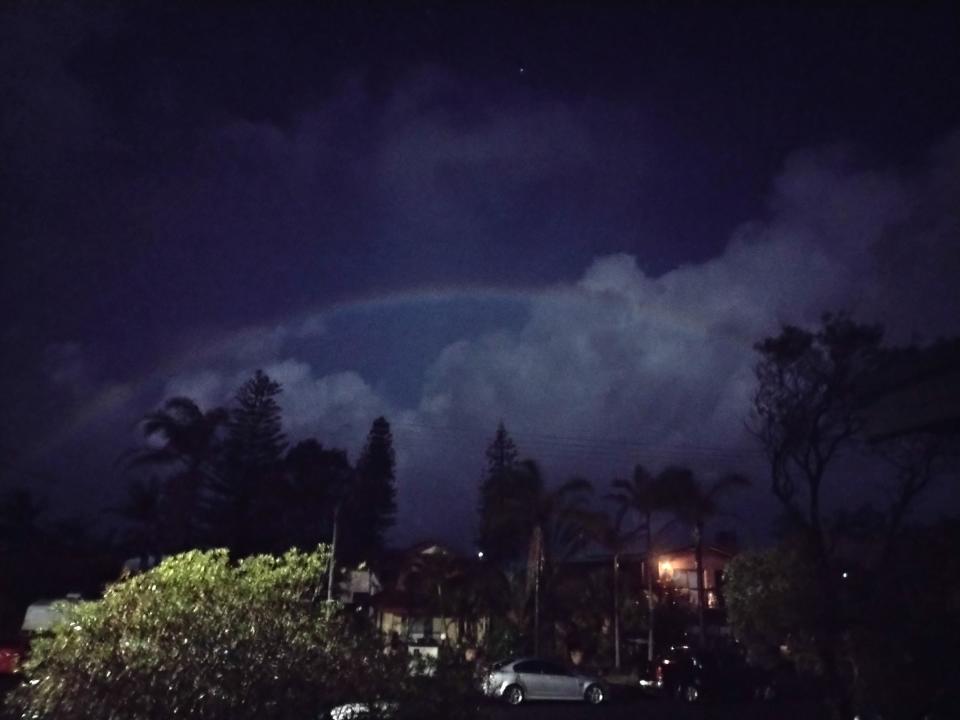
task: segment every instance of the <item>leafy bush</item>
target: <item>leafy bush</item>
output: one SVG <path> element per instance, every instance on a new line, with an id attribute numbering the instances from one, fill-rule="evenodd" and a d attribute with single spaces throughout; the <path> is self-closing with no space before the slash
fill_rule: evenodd
<path id="1" fill-rule="evenodd" d="M 732 560 L 726 571 L 724 590 L 728 620 L 736 638 L 747 646 L 754 657 L 771 662 L 775 661 L 778 647 L 786 643 L 793 662 L 802 669 L 814 670 L 817 663 L 812 641 L 818 629 L 818 618 L 822 616 L 822 599 L 819 595 L 813 569 L 798 551 L 785 547 L 779 547 L 766 550 L 742 553 Z"/>
<path id="2" fill-rule="evenodd" d="M 168 559 L 152 570 L 109 586 L 102 600 L 81 603 L 65 608 L 65 619 L 46 636 L 37 638 L 24 669 L 26 682 L 10 697 L 13 709 L 24 718 L 67 720 L 141 720 L 178 717 L 222 719 L 319 718 L 324 709 L 345 701 L 391 699 L 408 683 L 406 661 L 384 654 L 379 638 L 373 632 L 357 632 L 337 610 L 316 602 L 318 584 L 323 582 L 328 555 L 323 548 L 313 553 L 291 551 L 281 557 L 256 556 L 232 564 L 226 551 L 190 552 Z"/>

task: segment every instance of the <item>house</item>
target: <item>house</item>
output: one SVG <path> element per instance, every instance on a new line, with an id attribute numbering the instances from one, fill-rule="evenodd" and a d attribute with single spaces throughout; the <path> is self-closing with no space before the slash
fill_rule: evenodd
<path id="1" fill-rule="evenodd" d="M 386 553 L 379 562 L 383 590 L 372 596 L 370 601 L 374 610 L 376 624 L 385 636 L 394 637 L 408 645 L 421 646 L 425 645 L 456 644 L 482 641 L 490 619 L 477 616 L 471 609 L 473 586 L 471 581 L 476 574 L 476 562 L 463 558 L 450 549 L 438 543 L 426 541 L 405 550 Z"/>
<path id="2" fill-rule="evenodd" d="M 63 606 L 72 603 L 77 603 L 81 601 L 81 593 L 69 593 L 63 598 L 43 600 L 36 601 L 27 607 L 21 629 L 23 633 L 36 634 L 46 632 L 63 619 Z"/>
<path id="3" fill-rule="evenodd" d="M 335 586 L 335 594 L 338 601 L 351 605 L 369 606 L 372 598 L 384 590 L 382 584 L 377 574 L 369 567 L 362 565 L 358 568 L 346 570 Z"/>
<path id="4" fill-rule="evenodd" d="M 699 602 L 695 546 L 690 546 L 659 554 L 657 561 L 657 571 L 660 582 L 671 582 L 681 595 L 685 596 L 694 607 Z M 703 577 L 708 607 L 712 608 L 721 606 L 722 597 L 723 573 L 733 556 L 731 552 L 715 547 L 704 547 L 702 553 Z"/>

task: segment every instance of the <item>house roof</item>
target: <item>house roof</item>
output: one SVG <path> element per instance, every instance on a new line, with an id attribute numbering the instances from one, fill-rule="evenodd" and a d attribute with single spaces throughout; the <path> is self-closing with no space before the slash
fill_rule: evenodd
<path id="1" fill-rule="evenodd" d="M 690 545 L 684 546 L 671 550 L 658 553 L 658 556 L 673 556 L 691 554 L 696 553 L 696 545 Z M 703 546 L 703 554 L 710 554 L 726 558 L 732 558 L 735 553 L 728 550 L 713 546 Z"/>

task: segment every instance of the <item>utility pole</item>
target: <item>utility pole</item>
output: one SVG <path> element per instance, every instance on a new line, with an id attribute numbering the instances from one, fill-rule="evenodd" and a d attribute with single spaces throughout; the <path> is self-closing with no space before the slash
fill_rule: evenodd
<path id="1" fill-rule="evenodd" d="M 703 565 L 703 521 L 698 519 L 696 523 L 694 532 L 695 544 L 695 562 L 697 578 L 697 597 L 699 636 L 700 649 L 705 648 L 707 644 L 705 614 L 706 596 L 705 581 Z"/>
<path id="2" fill-rule="evenodd" d="M 619 559 L 619 553 L 614 553 L 613 560 L 613 577 L 614 585 L 613 590 L 614 594 L 613 601 L 614 623 L 615 664 L 615 668 L 619 671 L 621 666 L 620 629 L 619 594 L 619 570 L 620 566 Z"/>
<path id="3" fill-rule="evenodd" d="M 541 577 L 542 553 L 542 548 L 538 548 L 537 563 L 536 567 L 534 593 L 535 594 L 534 623 L 534 655 L 539 656 L 540 629 L 539 628 L 540 602 L 539 598 Z"/>
<path id="4" fill-rule="evenodd" d="M 654 566 L 659 573 L 659 563 L 655 563 L 653 547 L 652 514 L 648 511 L 646 515 L 646 568 L 648 615 L 648 640 L 647 647 L 648 663 L 652 667 L 654 656 L 654 646 L 655 636 L 654 632 L 655 618 L 654 577 Z"/>
<path id="5" fill-rule="evenodd" d="M 337 502 L 334 509 L 331 548 L 330 558 L 328 568 L 327 604 L 333 603 L 333 594 L 334 574 L 336 559 L 336 550 L 338 531 L 338 519 L 341 506 L 341 502 Z"/>

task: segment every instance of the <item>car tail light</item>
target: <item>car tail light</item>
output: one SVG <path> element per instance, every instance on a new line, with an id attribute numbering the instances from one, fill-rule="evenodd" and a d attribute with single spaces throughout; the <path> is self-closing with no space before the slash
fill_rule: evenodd
<path id="1" fill-rule="evenodd" d="M 655 683 L 657 687 L 663 687 L 663 670 L 662 666 L 658 665 L 655 671 Z"/>

